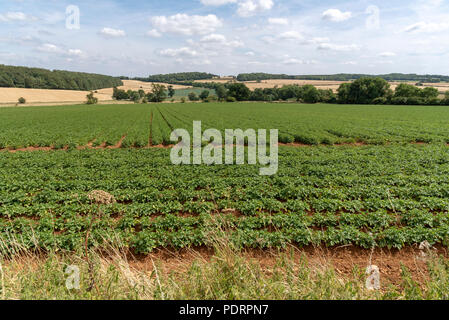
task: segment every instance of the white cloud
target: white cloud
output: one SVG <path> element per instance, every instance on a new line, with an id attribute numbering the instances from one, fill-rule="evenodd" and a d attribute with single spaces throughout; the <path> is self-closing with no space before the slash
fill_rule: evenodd
<path id="1" fill-rule="evenodd" d="M 218 28 L 222 26 L 222 22 L 217 16 L 212 14 L 204 16 L 194 15 L 191 16 L 186 14 L 177 14 L 172 16 L 157 16 L 152 18 L 152 23 L 155 28 L 162 32 L 179 34 L 184 35 L 192 35 L 199 34 L 201 35 L 214 32 Z"/>
<path id="2" fill-rule="evenodd" d="M 274 25 L 288 25 L 289 23 L 288 19 L 284 18 L 269 18 L 268 21 L 269 24 Z"/>
<path id="3" fill-rule="evenodd" d="M 4 22 L 15 21 L 24 21 L 27 19 L 27 15 L 22 12 L 8 12 L 4 14 L 0 14 L 0 21 Z"/>
<path id="4" fill-rule="evenodd" d="M 53 44 L 47 43 L 40 46 L 37 48 L 38 50 L 39 51 L 47 53 L 63 53 L 64 51 L 63 49 Z"/>
<path id="5" fill-rule="evenodd" d="M 117 37 L 125 37 L 126 35 L 125 31 L 118 29 L 116 29 L 105 27 L 100 32 L 103 36 L 116 38 Z"/>
<path id="6" fill-rule="evenodd" d="M 205 36 L 199 41 L 203 42 L 212 43 L 217 43 L 224 42 L 226 41 L 226 37 L 224 35 L 218 34 L 211 34 L 206 36 Z"/>
<path id="7" fill-rule="evenodd" d="M 360 50 L 360 46 L 354 44 L 348 45 L 340 45 L 329 43 L 323 43 L 318 46 L 318 50 L 326 50 L 341 51 L 345 51 Z"/>
<path id="8" fill-rule="evenodd" d="M 167 49 L 159 51 L 159 55 L 166 57 L 176 57 L 181 56 L 194 57 L 198 55 L 197 51 L 194 50 L 188 47 L 181 47 L 183 48 L 175 49 Z"/>
<path id="9" fill-rule="evenodd" d="M 205 36 L 199 40 L 201 43 L 210 44 L 218 44 L 222 46 L 235 47 L 240 47 L 244 46 L 243 42 L 239 40 L 234 40 L 228 41 L 226 37 L 226 36 L 219 34 L 212 34 Z"/>
<path id="10" fill-rule="evenodd" d="M 422 21 L 411 25 L 405 28 L 403 31 L 409 33 L 417 33 L 421 32 L 428 33 L 433 33 L 445 31 L 449 29 L 449 23 L 445 22 L 439 23 L 432 23 L 424 22 Z"/>
<path id="11" fill-rule="evenodd" d="M 84 54 L 82 50 L 78 49 L 69 49 L 68 51 L 68 55 L 71 56 L 80 57 L 84 56 Z"/>
<path id="12" fill-rule="evenodd" d="M 314 37 L 316 38 L 312 38 L 305 41 L 305 44 L 316 44 L 327 43 L 331 40 L 329 38 L 323 37 Z"/>
<path id="13" fill-rule="evenodd" d="M 317 64 L 318 62 L 314 60 L 303 60 L 292 58 L 291 58 L 283 61 L 282 63 L 286 65 L 299 65 L 297 64 L 304 65 Z"/>
<path id="14" fill-rule="evenodd" d="M 392 52 L 383 52 L 378 55 L 381 57 L 392 57 L 396 56 L 396 53 Z"/>
<path id="15" fill-rule="evenodd" d="M 39 51 L 48 54 L 53 54 L 58 55 L 63 57 L 74 58 L 79 58 L 86 57 L 86 54 L 80 49 L 69 49 L 67 50 L 61 47 L 54 44 L 48 43 L 46 43 L 36 48 Z"/>
<path id="16" fill-rule="evenodd" d="M 238 1 L 236 0 L 201 0 L 201 2 L 203 5 L 210 6 L 220 6 L 225 5 L 231 3 L 235 3 Z"/>
<path id="17" fill-rule="evenodd" d="M 238 3 L 238 7 L 237 14 L 242 17 L 250 17 L 260 12 L 271 10 L 274 5 L 274 4 L 273 0 L 244 0 Z"/>
<path id="18" fill-rule="evenodd" d="M 280 39 L 287 40 L 302 40 L 303 38 L 303 37 L 299 32 L 295 31 L 286 31 L 288 32 L 281 33 L 279 36 Z"/>
<path id="19" fill-rule="evenodd" d="M 343 12 L 338 9 L 330 9 L 322 13 L 322 19 L 334 22 L 341 22 L 350 19 L 352 15 L 352 13 L 348 11 L 349 12 Z"/>
<path id="20" fill-rule="evenodd" d="M 245 55 L 251 57 L 255 56 L 255 53 L 253 51 L 249 51 L 245 53 Z"/>
<path id="21" fill-rule="evenodd" d="M 153 29 L 149 31 L 146 34 L 147 36 L 155 38 L 159 38 L 163 35 L 160 32 L 155 29 Z"/>

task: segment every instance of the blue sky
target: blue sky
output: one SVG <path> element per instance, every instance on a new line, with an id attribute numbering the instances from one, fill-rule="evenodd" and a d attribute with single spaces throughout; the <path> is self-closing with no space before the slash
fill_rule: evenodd
<path id="1" fill-rule="evenodd" d="M 396 72 L 428 74 L 449 74 L 449 0 L 360 0 L 356 1 L 268 0 L 209 0 L 119 1 L 107 0 L 85 1 L 46 0 L 0 0 L 0 64 L 20 65 L 128 76 L 146 76 L 150 74 L 189 71 L 204 71 L 222 75 L 234 75 L 245 72 L 260 72 L 300 74 L 365 73 L 373 74 Z"/>

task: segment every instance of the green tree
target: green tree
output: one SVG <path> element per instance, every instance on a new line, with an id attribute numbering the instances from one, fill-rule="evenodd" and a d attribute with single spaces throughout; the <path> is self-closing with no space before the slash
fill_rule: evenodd
<path id="1" fill-rule="evenodd" d="M 152 83 L 152 90 L 153 98 L 153 102 L 163 102 L 167 97 L 166 88 L 164 85 Z"/>
<path id="2" fill-rule="evenodd" d="M 228 96 L 233 97 L 238 101 L 245 101 L 249 100 L 251 93 L 250 89 L 243 83 L 233 83 L 228 85 Z"/>
<path id="3" fill-rule="evenodd" d="M 309 103 L 316 103 L 320 101 L 320 93 L 316 87 L 312 85 L 306 85 L 302 86 L 302 98 L 304 102 Z"/>
<path id="4" fill-rule="evenodd" d="M 439 94 L 439 93 L 438 89 L 431 87 L 427 87 L 421 90 L 421 97 L 427 99 L 433 99 L 438 98 Z"/>
<path id="5" fill-rule="evenodd" d="M 415 86 L 408 84 L 402 83 L 397 86 L 395 90 L 394 97 L 420 97 L 421 95 L 421 89 Z"/>
<path id="6" fill-rule="evenodd" d="M 113 92 L 113 98 L 117 100 L 126 100 L 130 98 L 129 94 L 125 90 L 119 89 L 116 87 L 114 87 Z"/>
<path id="7" fill-rule="evenodd" d="M 87 101 L 86 104 L 91 105 L 93 104 L 97 104 L 98 102 L 98 98 L 95 97 L 93 92 L 91 92 L 85 97 L 87 97 Z"/>
<path id="8" fill-rule="evenodd" d="M 207 99 L 209 96 L 209 92 L 208 90 L 204 90 L 204 92 L 203 90 L 199 96 L 199 98 L 203 101 L 207 100 Z"/>
<path id="9" fill-rule="evenodd" d="M 139 103 L 141 99 L 141 97 L 139 93 L 139 92 L 136 91 L 132 91 L 130 95 L 128 92 L 130 99 L 131 100 L 135 103 Z"/>
<path id="10" fill-rule="evenodd" d="M 349 103 L 360 104 L 369 104 L 373 102 L 376 98 L 385 97 L 391 95 L 390 85 L 387 81 L 381 78 L 370 78 L 361 78 L 351 83 L 349 93 Z"/>
<path id="11" fill-rule="evenodd" d="M 171 99 L 175 94 L 175 91 L 172 85 L 169 85 L 168 88 L 168 95 Z"/>
<path id="12" fill-rule="evenodd" d="M 220 84 L 216 86 L 216 94 L 217 96 L 219 101 L 225 101 L 228 93 L 226 87 L 222 84 Z"/>
<path id="13" fill-rule="evenodd" d="M 349 103 L 349 97 L 351 84 L 349 83 L 344 83 L 339 86 L 337 93 L 337 99 L 338 103 L 344 104 Z"/>
<path id="14" fill-rule="evenodd" d="M 145 91 L 143 89 L 139 89 L 138 93 L 140 97 L 140 98 L 144 98 L 146 95 Z"/>
<path id="15" fill-rule="evenodd" d="M 199 98 L 195 92 L 190 92 L 192 93 L 189 93 L 188 97 L 190 101 L 198 101 L 199 99 Z"/>

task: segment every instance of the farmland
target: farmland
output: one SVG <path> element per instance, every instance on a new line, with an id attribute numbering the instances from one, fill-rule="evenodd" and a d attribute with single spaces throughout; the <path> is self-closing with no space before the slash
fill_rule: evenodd
<path id="1" fill-rule="evenodd" d="M 0 210 L 1 236 L 3 240 L 15 237 L 27 248 L 57 248 L 75 250 L 83 245 L 86 230 L 92 225 L 90 246 L 100 246 L 107 238 L 117 237 L 135 252 L 146 253 L 162 247 L 182 248 L 208 245 L 208 232 L 212 221 L 226 230 L 232 242 L 239 247 L 260 248 L 282 248 L 288 244 L 333 246 L 352 244 L 363 248 L 382 247 L 398 248 L 427 241 L 432 244 L 447 242 L 449 233 L 449 197 L 448 193 L 449 157 L 447 142 L 449 127 L 443 122 L 449 112 L 445 107 L 336 106 L 322 105 L 263 104 L 169 104 L 15 108 L 0 109 L 1 127 L 0 136 L 3 150 L 0 160 Z M 280 134 L 290 145 L 281 146 L 278 174 L 272 177 L 259 177 L 257 166 L 172 166 L 168 149 L 147 147 L 168 143 L 172 128 L 191 128 L 191 120 L 203 120 L 203 127 L 218 128 L 280 128 Z M 87 194 L 93 190 L 104 190 L 116 197 L 116 203 L 102 206 L 100 219 Z M 25 147 L 55 149 L 49 152 L 7 152 Z M 430 143 L 425 145 L 410 143 L 419 141 Z"/>
<path id="2" fill-rule="evenodd" d="M 211 218 L 229 233 L 230 240 L 240 247 L 259 248 L 283 248 L 289 243 L 305 246 L 312 244 L 330 246 L 353 244 L 364 248 L 381 247 L 400 248 L 425 241 L 446 244 L 449 236 L 448 197 L 449 155 L 445 146 L 409 146 L 281 148 L 279 174 L 270 178 L 258 176 L 257 168 L 250 166 L 215 166 L 174 167 L 169 160 L 169 151 L 165 149 L 131 150 L 81 150 L 48 152 L 2 153 L 0 171 L 3 178 L 0 184 L 1 214 L 1 236 L 3 240 L 15 238 L 28 248 L 57 248 L 71 250 L 82 248 L 86 230 L 93 224 L 89 245 L 98 246 L 108 239 L 119 238 L 137 252 L 148 253 L 157 248 L 166 247 L 182 248 L 207 245 Z M 98 207 L 92 205 L 87 195 L 89 190 L 106 190 L 116 197 L 117 203 L 103 206 L 101 210 L 101 218 L 96 218 Z"/>
<path id="3" fill-rule="evenodd" d="M 191 132 L 193 120 L 202 120 L 204 128 L 216 128 L 222 130 L 229 128 L 254 128 L 279 129 L 280 142 L 310 145 L 358 144 L 379 145 L 406 143 L 449 143 L 449 127 L 445 121 L 449 116 L 449 109 L 443 106 L 361 106 L 252 103 L 232 104 L 219 103 L 197 104 L 180 104 L 171 104 L 72 106 L 23 108 L 0 108 L 2 123 L 0 134 L 0 149 L 19 149 L 29 147 L 52 147 L 56 149 L 84 147 L 90 144 L 94 147 L 105 146 L 114 146 L 121 141 L 121 147 L 146 147 L 150 145 L 171 144 L 169 137 L 173 128 L 185 128 Z"/>
<path id="4" fill-rule="evenodd" d="M 65 104 L 69 103 L 73 104 L 78 103 L 82 103 L 86 101 L 86 96 L 90 91 L 69 90 L 43 89 L 17 88 L 0 88 L 0 106 L 5 105 L 15 105 L 20 97 L 24 97 L 27 101 L 27 105 L 39 105 L 63 103 Z M 134 80 L 123 80 L 123 85 L 117 87 L 124 90 L 137 90 L 141 89 L 148 93 L 151 89 L 151 83 Z M 95 90 L 95 96 L 103 103 L 107 102 L 111 103 L 112 101 L 113 87 L 103 89 Z M 188 86 L 174 85 L 172 86 L 177 90 L 181 90 L 189 88 Z M 163 85 L 167 86 L 170 84 L 160 83 Z"/>

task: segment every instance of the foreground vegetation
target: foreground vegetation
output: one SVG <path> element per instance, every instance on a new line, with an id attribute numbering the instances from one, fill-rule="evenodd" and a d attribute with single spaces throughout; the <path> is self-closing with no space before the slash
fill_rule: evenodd
<path id="1" fill-rule="evenodd" d="M 318 105 L 247 103 L 212 103 L 208 104 L 142 104 L 99 106 L 73 106 L 1 109 L 0 144 L 0 175 L 0 297 L 7 299 L 25 298 L 112 299 L 448 299 L 448 262 L 433 255 L 429 261 L 429 279 L 418 284 L 404 267 L 400 283 L 372 292 L 365 290 L 364 266 L 343 277 L 330 266 L 318 269 L 308 264 L 307 260 L 297 261 L 286 255 L 280 257 L 271 270 L 244 257 L 245 250 L 287 250 L 292 247 L 343 247 L 399 249 L 424 244 L 446 248 L 449 244 L 449 161 L 447 108 L 414 106 Z M 203 129 L 252 128 L 279 128 L 282 141 L 307 144 L 313 147 L 280 146 L 279 172 L 272 177 L 260 176 L 258 166 L 175 166 L 170 163 L 169 149 L 143 147 L 171 143 L 168 138 L 173 128 L 184 128 L 191 132 L 192 120 L 202 120 Z M 184 270 L 163 270 L 164 263 L 150 258 L 152 269 L 144 273 L 132 255 L 150 255 L 160 249 L 189 250 L 200 247 L 216 253 L 211 260 L 200 259 L 186 265 Z M 67 265 L 77 265 L 81 272 L 81 290 L 67 290 L 65 286 Z M 48 146 L 59 151 L 8 152 L 26 146 Z M 423 145 L 410 142 L 429 142 Z"/>
<path id="2" fill-rule="evenodd" d="M 449 236 L 449 184 L 449 149 L 443 146 L 337 147 L 295 148 L 282 147 L 280 154 L 280 166 L 278 174 L 272 177 L 258 176 L 258 166 L 174 166 L 170 163 L 169 150 L 162 149 L 124 150 L 81 150 L 50 152 L 1 153 L 0 169 L 0 237 L 4 246 L 0 250 L 8 253 L 10 244 L 19 241 L 27 249 L 50 249 L 78 250 L 87 244 L 91 247 L 101 247 L 116 237 L 134 252 L 147 253 L 162 247 L 186 248 L 194 246 L 208 245 L 209 217 L 216 216 L 216 223 L 225 229 L 233 245 L 239 248 L 283 248 L 291 244 L 302 246 L 313 245 L 337 246 L 351 244 L 368 249 L 373 247 L 398 248 L 427 241 L 431 244 L 448 244 Z M 111 202 L 97 204 L 91 196 L 92 190 L 103 190 L 111 194 Z"/>
<path id="3" fill-rule="evenodd" d="M 186 104 L 176 103 L 172 104 L 141 104 L 119 105 L 73 106 L 21 108 L 0 108 L 0 117 L 2 121 L 0 132 L 0 148 L 18 149 L 28 147 L 52 147 L 58 149 L 68 148 L 75 149 L 80 146 L 114 146 L 123 138 L 120 145 L 123 148 L 165 144 L 172 144 L 169 138 L 173 128 L 183 128 L 191 131 L 193 120 L 202 120 L 204 128 L 215 128 L 221 130 L 235 128 L 254 128 L 279 129 L 279 142 L 313 145 L 327 145 L 357 143 L 377 145 L 418 142 L 433 143 L 449 143 L 449 129 L 445 120 L 449 117 L 449 109 L 442 106 L 366 106 L 249 103 L 212 103 L 204 104 L 190 103 Z"/>
<path id="4" fill-rule="evenodd" d="M 200 254 L 192 251 L 187 255 L 177 255 L 173 252 L 172 267 L 155 257 L 142 261 L 136 260 L 121 250 L 111 247 L 107 250 L 99 251 L 91 250 L 77 253 L 69 252 L 50 252 L 42 253 L 22 252 L 12 257 L 0 257 L 0 299 L 81 300 L 208 300 L 380 300 L 447 300 L 449 296 L 449 263 L 442 257 L 432 256 L 427 261 L 428 277 L 423 282 L 417 282 L 405 265 L 401 269 L 401 276 L 396 284 L 383 281 L 380 289 L 372 291 L 366 289 L 365 265 L 355 265 L 349 274 L 341 274 L 330 264 L 313 264 L 304 256 L 294 259 L 294 250 L 276 254 L 272 264 L 265 266 L 258 261 L 248 257 L 222 241 L 215 241 L 215 254 L 207 259 Z"/>

